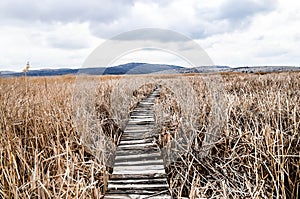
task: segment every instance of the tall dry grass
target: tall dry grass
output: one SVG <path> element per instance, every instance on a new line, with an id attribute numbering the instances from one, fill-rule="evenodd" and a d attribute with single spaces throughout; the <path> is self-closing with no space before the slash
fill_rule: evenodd
<path id="1" fill-rule="evenodd" d="M 220 77 L 212 75 L 174 78 L 164 81 L 161 97 L 156 106 L 157 129 L 160 133 L 160 144 L 166 157 L 169 180 L 174 197 L 205 198 L 298 198 L 300 181 L 299 161 L 300 153 L 300 139 L 299 135 L 300 127 L 300 73 L 281 73 L 260 75 L 224 74 Z M 223 92 L 220 86 L 214 90 L 214 82 L 223 83 Z"/>
<path id="2" fill-rule="evenodd" d="M 0 78 L 0 119 L 1 123 L 0 130 L 0 198 L 100 198 L 105 191 L 108 175 L 112 167 L 111 163 L 115 148 L 132 107 L 153 89 L 154 83 L 143 86 L 149 79 L 134 78 L 127 80 L 114 77 L 88 77 L 82 76 L 76 77 L 72 76 L 37 78 L 30 78 L 25 76 L 20 78 Z"/>
<path id="3" fill-rule="evenodd" d="M 103 167 L 104 167 L 100 160 L 96 159 L 89 149 L 83 145 L 74 127 L 72 119 L 72 104 L 71 100 L 72 88 L 72 80 L 59 78 L 51 80 L 46 78 L 40 79 L 35 78 L 31 79 L 14 78 L 12 79 L 1 79 L 1 122 L 0 161 L 1 197 L 6 198 L 58 198 L 62 197 L 66 198 L 83 197 L 91 198 L 100 196 Z"/>
<path id="4" fill-rule="evenodd" d="M 114 152 L 131 111 L 139 101 L 151 93 L 157 84 L 162 84 L 162 91 L 155 107 L 156 127 L 159 132 L 159 143 L 162 149 L 170 184 L 174 197 L 205 198 L 297 198 L 299 194 L 299 162 L 300 77 L 300 73 L 260 74 L 224 74 L 220 76 L 208 75 L 135 77 L 81 77 L 66 76 L 62 77 L 30 78 L 29 77 L 0 79 L 0 197 L 5 198 L 99 198 L 105 191 L 107 181 L 112 165 Z"/>

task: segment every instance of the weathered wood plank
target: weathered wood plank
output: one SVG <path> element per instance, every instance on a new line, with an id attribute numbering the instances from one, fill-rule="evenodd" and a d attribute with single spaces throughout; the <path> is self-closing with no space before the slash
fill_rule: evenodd
<path id="1" fill-rule="evenodd" d="M 120 147 L 120 145 L 133 144 L 137 144 L 146 143 L 150 143 L 151 141 L 151 143 L 155 140 L 153 139 L 140 139 L 138 140 L 121 140 L 119 144 Z"/>
<path id="2" fill-rule="evenodd" d="M 150 199 L 148 198 L 155 199 L 171 199 L 171 196 L 167 195 L 162 195 L 162 194 L 158 196 L 156 195 L 152 196 L 152 195 L 134 194 L 125 194 L 118 193 L 114 194 L 111 194 L 105 195 L 104 199 L 147 199 L 145 198 Z"/>
<path id="3" fill-rule="evenodd" d="M 130 122 L 129 123 L 129 124 L 140 125 L 153 125 L 154 123 L 154 121 L 132 121 Z"/>
<path id="4" fill-rule="evenodd" d="M 157 149 L 155 146 L 151 145 L 147 147 L 138 146 L 136 147 L 128 147 L 120 148 L 119 151 L 122 151 L 120 150 L 125 151 L 130 151 L 128 152 L 135 151 L 136 150 L 141 152 L 142 154 L 144 150 L 147 149 L 153 149 L 153 150 Z"/>
<path id="5" fill-rule="evenodd" d="M 158 164 L 162 164 L 164 163 L 162 159 L 157 159 L 159 160 L 154 160 L 142 161 L 138 161 L 122 162 L 117 162 L 113 165 L 116 166 L 122 166 L 137 165 L 151 164 L 153 165 Z"/>
<path id="6" fill-rule="evenodd" d="M 152 135 L 154 134 L 148 131 L 144 132 L 135 131 L 137 132 L 127 132 L 123 133 L 122 137 L 123 136 L 139 136 L 141 138 L 145 137 L 147 135 Z"/>
<path id="7" fill-rule="evenodd" d="M 155 113 L 154 112 L 152 108 L 146 108 L 148 109 L 143 108 L 139 107 L 141 108 L 137 108 L 131 111 L 133 112 L 130 113 L 136 113 L 148 115 Z"/>
<path id="8" fill-rule="evenodd" d="M 145 153 L 147 154 L 143 154 L 129 155 L 125 157 L 123 156 L 116 156 L 115 160 L 127 160 L 131 159 L 132 160 L 136 159 L 149 158 L 149 157 L 152 158 L 161 158 L 161 154 L 159 153 L 150 153 L 152 154 Z"/>
<path id="9" fill-rule="evenodd" d="M 149 135 L 145 134 L 147 135 L 142 136 L 144 137 L 140 136 L 127 135 L 123 135 L 125 136 L 121 139 L 125 141 L 134 140 L 139 140 L 143 138 L 146 139 L 153 139 L 154 136 L 153 135 Z"/>
<path id="10" fill-rule="evenodd" d="M 143 138 L 146 139 L 152 139 L 156 136 L 150 134 L 146 134 L 142 136 L 138 135 L 134 136 L 135 135 L 123 135 L 125 136 L 121 139 L 124 140 L 138 140 Z"/>
<path id="11" fill-rule="evenodd" d="M 127 124 L 127 126 L 124 132 L 130 132 L 130 131 L 132 132 L 137 131 L 144 132 L 151 131 L 152 129 L 152 127 L 150 126 L 146 126 L 142 127 L 139 125 Z"/>
<path id="12" fill-rule="evenodd" d="M 153 169 L 149 170 L 151 169 L 147 170 L 138 170 L 134 171 L 130 170 L 114 170 L 114 174 L 165 174 L 165 170 L 163 169 L 164 170 L 158 169 L 157 170 Z"/>
<path id="13" fill-rule="evenodd" d="M 165 172 L 164 167 L 162 164 L 149 164 L 147 165 L 148 164 L 141 166 L 137 165 L 139 166 L 133 165 L 129 165 L 125 167 L 122 165 L 123 166 L 115 165 L 114 168 L 114 172 L 128 171 L 132 171 L 133 173 L 137 171 L 141 171 L 156 170 L 163 170 L 163 172 Z"/>
<path id="14" fill-rule="evenodd" d="M 140 127 L 141 126 L 136 126 L 136 128 L 132 127 L 133 128 L 127 127 L 124 131 L 124 133 L 140 133 L 138 132 L 143 133 L 149 132 L 149 129 L 145 129 Z"/>
<path id="15" fill-rule="evenodd" d="M 145 190 L 143 189 L 150 190 L 159 190 L 163 189 L 164 190 L 165 188 L 169 188 L 168 184 L 137 184 L 131 183 L 133 184 L 120 184 L 110 183 L 108 186 L 109 190 L 110 188 L 113 189 L 136 189 L 134 190 L 138 189 Z"/>
<path id="16" fill-rule="evenodd" d="M 155 153 L 160 153 L 160 150 L 158 148 L 154 147 L 149 147 L 145 148 L 141 147 L 140 148 L 136 147 L 133 148 L 118 148 L 116 152 L 116 156 L 122 156 L 127 153 L 128 153 L 128 155 L 146 154 Z"/>
<path id="17" fill-rule="evenodd" d="M 161 192 L 161 190 L 156 191 L 154 190 L 144 190 L 140 189 L 139 191 L 139 189 L 135 190 L 131 189 L 124 189 L 120 190 L 112 189 L 108 191 L 110 192 L 108 193 L 112 193 L 121 194 L 119 193 L 126 194 L 143 194 L 154 195 L 158 193 L 159 192 Z"/>
<path id="18" fill-rule="evenodd" d="M 144 148 L 153 147 L 157 148 L 157 145 L 155 143 L 151 142 L 152 143 L 141 143 L 127 144 L 119 145 L 119 147 L 120 149 L 129 148 L 144 147 Z"/>
<path id="19" fill-rule="evenodd" d="M 116 174 L 112 175 L 110 179 L 151 179 L 162 178 L 166 178 L 166 174 L 156 173 L 158 174 Z"/>
<path id="20" fill-rule="evenodd" d="M 130 124 L 132 122 L 136 122 L 143 121 L 150 122 L 154 121 L 154 118 L 152 117 L 145 117 L 147 118 L 141 117 L 143 118 L 135 118 L 129 121 L 128 124 Z"/>
<path id="21" fill-rule="evenodd" d="M 130 118 L 135 119 L 153 119 L 153 115 L 143 115 L 135 114 L 130 116 L 132 117 Z"/>
<path id="22" fill-rule="evenodd" d="M 168 195 L 161 195 L 157 196 L 138 194 L 122 194 L 118 193 L 120 194 L 109 194 L 104 197 L 104 199 L 150 199 L 148 198 L 155 199 L 169 199 L 172 197 Z"/>
<path id="23" fill-rule="evenodd" d="M 158 178 L 150 179 L 152 178 L 148 179 L 148 178 L 146 179 L 123 179 L 109 180 L 108 183 L 126 184 L 135 183 L 145 184 L 154 183 L 160 183 L 164 182 L 165 184 L 166 180 L 165 178 Z"/>

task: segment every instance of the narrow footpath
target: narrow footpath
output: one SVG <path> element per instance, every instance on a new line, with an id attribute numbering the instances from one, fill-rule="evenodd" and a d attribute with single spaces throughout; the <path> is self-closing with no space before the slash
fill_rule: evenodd
<path id="1" fill-rule="evenodd" d="M 107 199 L 117 198 L 121 199 L 130 198 L 155 198 L 159 199 L 166 198 L 171 198 L 171 197 L 165 171 L 160 149 L 156 141 L 156 136 L 153 130 L 154 126 L 154 112 L 153 107 L 155 98 L 159 96 L 160 90 L 159 85 L 147 98 L 141 101 L 133 111 L 127 125 L 121 138 L 121 140 L 116 152 L 115 162 L 112 175 L 108 183 L 107 191 L 104 198 Z"/>

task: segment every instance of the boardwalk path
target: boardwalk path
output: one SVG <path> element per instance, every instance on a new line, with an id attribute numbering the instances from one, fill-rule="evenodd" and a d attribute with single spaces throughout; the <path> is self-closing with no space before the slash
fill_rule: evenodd
<path id="1" fill-rule="evenodd" d="M 153 107 L 155 98 L 159 96 L 160 87 L 157 87 L 152 94 L 145 99 L 141 101 L 133 111 L 127 125 L 121 138 L 120 144 L 117 149 L 113 173 L 108 183 L 108 189 L 104 198 L 160 198 L 171 198 L 165 172 L 160 150 L 156 143 L 155 133 L 153 133 L 154 119 Z"/>

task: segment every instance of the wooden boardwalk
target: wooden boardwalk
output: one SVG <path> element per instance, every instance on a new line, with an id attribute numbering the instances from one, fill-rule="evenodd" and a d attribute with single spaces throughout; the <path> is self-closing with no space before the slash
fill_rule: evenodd
<path id="1" fill-rule="evenodd" d="M 155 98 L 159 96 L 160 87 L 157 87 L 154 92 L 145 99 L 141 101 L 133 111 L 127 125 L 121 138 L 121 140 L 116 152 L 114 167 L 112 175 L 108 183 L 107 192 L 104 198 L 107 199 L 117 198 L 121 199 L 130 198 L 155 198 L 159 199 L 166 198 L 171 198 L 170 193 L 160 149 L 156 143 L 156 136 L 153 131 L 154 123 L 153 107 Z"/>

